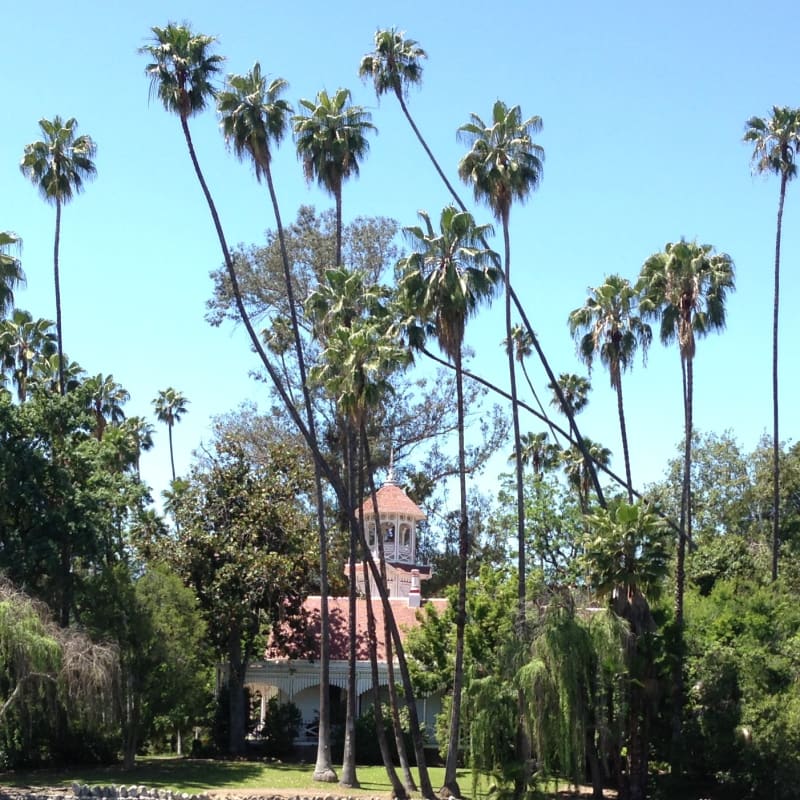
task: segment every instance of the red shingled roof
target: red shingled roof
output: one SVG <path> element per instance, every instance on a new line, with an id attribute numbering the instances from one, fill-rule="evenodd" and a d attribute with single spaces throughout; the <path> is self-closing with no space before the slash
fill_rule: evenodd
<path id="1" fill-rule="evenodd" d="M 331 637 L 330 660 L 348 660 L 348 597 L 330 597 L 328 601 Z M 308 627 L 313 643 L 301 652 L 296 652 L 297 642 L 293 648 L 292 657 L 314 660 L 319 659 L 320 613 L 320 596 L 312 596 L 305 599 L 304 608 L 309 614 Z M 389 600 L 402 640 L 408 630 L 420 624 L 417 613 L 420 609 L 409 607 L 407 598 Z M 357 624 L 357 642 L 356 651 L 358 660 L 367 660 L 369 656 L 367 626 L 367 613 L 366 600 L 358 597 L 356 606 Z M 382 604 L 374 598 L 373 605 L 375 613 L 379 660 L 385 660 L 384 618 Z M 432 604 L 440 613 L 447 607 L 447 600 L 442 598 L 433 598 L 422 601 L 423 607 L 427 604 Z M 277 658 L 286 657 L 287 653 L 272 644 L 265 654 L 267 658 Z"/>
<path id="2" fill-rule="evenodd" d="M 425 515 L 421 510 L 405 493 L 397 484 L 386 482 L 377 490 L 376 494 L 379 511 L 385 513 L 401 513 L 410 515 L 415 520 L 425 519 Z M 372 499 L 368 497 L 362 505 L 363 510 L 365 515 L 372 515 L 373 511 Z"/>

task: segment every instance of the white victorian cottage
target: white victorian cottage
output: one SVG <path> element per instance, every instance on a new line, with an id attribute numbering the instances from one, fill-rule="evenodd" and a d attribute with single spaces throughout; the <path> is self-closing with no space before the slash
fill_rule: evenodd
<path id="1" fill-rule="evenodd" d="M 417 524 L 426 517 L 397 484 L 391 474 L 376 493 L 378 516 L 376 521 L 371 497 L 363 505 L 364 523 L 370 550 L 377 561 L 379 535 L 383 543 L 390 605 L 402 637 L 407 630 L 419 624 L 418 612 L 422 605 L 430 602 L 441 612 L 448 602 L 443 599 L 421 600 L 420 583 L 430 577 L 430 567 L 417 564 Z M 312 657 L 304 659 L 285 658 L 271 650 L 264 660 L 248 664 L 245 685 L 261 697 L 261 716 L 264 721 L 268 700 L 272 697 L 292 702 L 300 709 L 303 719 L 303 728 L 296 744 L 300 746 L 316 743 L 320 685 L 319 663 L 320 597 L 307 597 L 304 606 L 309 615 L 313 638 Z M 330 629 L 330 690 L 332 723 L 344 722 L 348 672 L 348 597 L 328 597 Z M 366 606 L 363 571 L 359 568 L 355 577 L 359 596 L 357 600 L 357 706 L 359 714 L 372 705 L 372 681 L 368 647 Z M 376 621 L 378 645 L 379 677 L 382 687 L 388 683 L 382 607 L 374 581 L 371 575 L 370 594 Z M 417 698 L 419 718 L 429 736 L 433 737 L 435 716 L 441 709 L 440 698 Z"/>

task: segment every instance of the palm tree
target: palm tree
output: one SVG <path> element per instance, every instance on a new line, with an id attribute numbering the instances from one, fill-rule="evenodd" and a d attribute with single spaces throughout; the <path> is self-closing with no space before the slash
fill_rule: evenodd
<path id="1" fill-rule="evenodd" d="M 409 86 L 421 84 L 423 67 L 421 62 L 428 56 L 415 40 L 406 37 L 405 33 L 394 28 L 376 30 L 374 37 L 374 52 L 364 55 L 359 66 L 359 76 L 366 80 L 371 78 L 378 98 L 390 91 L 394 93 L 409 124 L 440 177 L 462 210 L 466 210 L 425 140 L 410 113 L 406 102 Z"/>
<path id="2" fill-rule="evenodd" d="M 754 171 L 759 173 L 772 172 L 780 176 L 774 263 L 773 339 L 772 387 L 773 391 L 773 515 L 772 580 L 777 579 L 780 535 L 779 518 L 780 511 L 779 494 L 780 467 L 779 462 L 779 409 L 778 386 L 778 336 L 781 238 L 782 232 L 782 219 L 787 185 L 797 174 L 796 158 L 800 149 L 800 110 L 774 106 L 771 117 L 765 120 L 759 117 L 752 117 L 747 121 L 744 141 L 753 143 L 752 163 Z"/>
<path id="3" fill-rule="evenodd" d="M 268 81 L 257 61 L 246 75 L 229 75 L 226 87 L 217 97 L 217 106 L 225 139 L 240 159 L 248 157 L 252 160 L 257 180 L 265 179 L 273 208 L 284 271 L 284 281 L 310 437 L 316 437 L 316 427 L 307 382 L 306 367 L 297 315 L 293 284 L 283 225 L 271 170 L 272 145 L 280 143 L 288 129 L 292 106 L 280 97 L 288 83 L 279 77 Z M 329 782 L 337 780 L 331 758 L 329 682 L 329 638 L 327 548 L 327 537 L 319 466 L 315 464 L 315 474 L 320 552 L 321 639 L 320 652 L 321 667 L 318 750 L 314 779 Z"/>
<path id="4" fill-rule="evenodd" d="M 697 338 L 725 327 L 725 301 L 727 292 L 734 289 L 734 265 L 729 255 L 716 253 L 711 245 L 682 241 L 666 244 L 664 251 L 653 255 L 643 265 L 639 285 L 642 295 L 640 310 L 646 316 L 660 319 L 660 337 L 663 344 L 677 342 L 681 361 L 684 414 L 684 464 L 676 571 L 675 600 L 675 620 L 678 636 L 682 638 L 686 545 L 692 538 L 691 476 L 693 416 L 693 364 Z M 682 650 L 679 643 L 679 656 L 675 661 L 673 680 L 673 745 L 677 748 L 681 737 L 683 698 Z"/>
<path id="5" fill-rule="evenodd" d="M 607 466 L 610 462 L 612 453 L 609 449 L 587 437 L 583 437 L 582 442 L 584 446 L 583 451 L 575 445 L 566 450 L 562 450 L 562 459 L 564 463 L 564 471 L 569 484 L 576 490 L 581 510 L 585 513 L 589 513 L 589 493 L 591 482 L 591 461 L 602 466 Z"/>
<path id="6" fill-rule="evenodd" d="M 94 434 L 98 441 L 102 440 L 105 431 L 109 421 L 118 425 L 126 418 L 122 407 L 130 398 L 128 391 L 115 381 L 112 375 L 105 376 L 99 374 L 86 381 L 90 391 L 90 409 L 96 420 Z"/>
<path id="7" fill-rule="evenodd" d="M 441 349 L 455 365 L 460 489 L 459 566 L 458 603 L 456 613 L 456 645 L 449 743 L 445 769 L 444 786 L 457 797 L 461 796 L 456 779 L 463 676 L 464 634 L 466 618 L 466 586 L 469 545 L 465 453 L 462 351 L 466 322 L 477 310 L 480 304 L 491 299 L 500 277 L 498 254 L 481 246 L 481 241 L 490 231 L 489 225 L 478 226 L 471 215 L 450 205 L 441 212 L 439 231 L 435 231 L 428 214 L 423 211 L 419 215 L 424 225 L 405 229 L 414 251 L 398 263 L 399 289 L 403 304 L 417 324 L 434 335 Z"/>
<path id="8" fill-rule="evenodd" d="M 609 275 L 601 286 L 590 289 L 590 295 L 583 306 L 574 310 L 569 316 L 570 331 L 577 343 L 579 355 L 589 369 L 590 373 L 595 356 L 599 356 L 600 360 L 609 370 L 611 386 L 616 391 L 618 412 L 626 475 L 629 502 L 633 503 L 633 488 L 623 402 L 622 373 L 631 367 L 637 348 L 641 346 L 644 358 L 652 339 L 651 327 L 637 315 L 638 293 L 628 280 L 616 275 Z"/>
<path id="9" fill-rule="evenodd" d="M 493 106 L 491 124 L 487 125 L 479 116 L 473 113 L 469 122 L 459 128 L 459 134 L 472 148 L 461 160 L 458 169 L 461 179 L 472 185 L 476 199 L 486 201 L 497 220 L 502 223 L 505 253 L 504 262 L 506 339 L 512 341 L 511 292 L 511 264 L 509 223 L 511 206 L 514 201 L 524 202 L 541 182 L 544 152 L 542 147 L 534 143 L 533 138 L 542 128 L 541 118 L 536 116 L 523 120 L 519 106 L 509 107 L 498 99 Z M 521 625 L 525 619 L 525 518 L 520 439 L 520 431 L 514 354 L 509 347 L 508 364 L 512 403 L 512 415 L 515 447 L 518 518 L 518 543 L 519 619 Z"/>
<path id="10" fill-rule="evenodd" d="M 350 90 L 339 88 L 332 97 L 324 90 L 318 93 L 315 101 L 300 99 L 300 105 L 309 113 L 297 115 L 293 118 L 295 138 L 298 156 L 302 162 L 305 175 L 309 182 L 314 179 L 334 197 L 336 213 L 336 265 L 342 265 L 342 187 L 344 180 L 359 173 L 359 161 L 365 157 L 370 147 L 365 134 L 375 129 L 370 120 L 370 114 L 361 107 L 350 103 L 351 95 Z"/>
<path id="11" fill-rule="evenodd" d="M 592 386 L 588 379 L 573 373 L 561 373 L 555 382 L 548 385 L 552 392 L 551 405 L 569 417 L 568 410 L 572 416 L 581 412 L 588 403 L 588 394 Z M 557 383 L 559 391 L 555 391 Z"/>
<path id="12" fill-rule="evenodd" d="M 59 360 L 64 361 L 59 260 L 62 207 L 83 190 L 84 181 L 92 179 L 96 174 L 96 168 L 93 160 L 96 154 L 96 145 L 89 135 L 76 136 L 77 123 L 74 117 L 65 122 L 57 115 L 52 120 L 40 119 L 39 125 L 43 138 L 25 146 L 20 168 L 38 189 L 46 202 L 54 204 L 56 208 L 56 219 L 54 245 L 54 277 L 56 308 L 56 323 Z M 64 370 L 60 366 L 59 377 L 59 389 L 62 396 L 66 393 Z"/>
<path id="13" fill-rule="evenodd" d="M 23 284 L 25 280 L 20 261 L 14 253 L 15 249 L 20 247 L 21 241 L 15 234 L 5 231 L 0 231 L 0 319 L 13 307 L 14 299 L 13 289 L 19 284 Z"/>
<path id="14" fill-rule="evenodd" d="M 180 392 L 171 387 L 164 390 L 160 390 L 157 397 L 152 401 L 158 421 L 165 423 L 168 428 L 171 470 L 173 483 L 176 478 L 174 459 L 172 430 L 186 412 L 190 401 Z"/>
<path id="15" fill-rule="evenodd" d="M 3 370 L 9 372 L 13 382 L 17 388 L 17 397 L 20 403 L 26 402 L 27 394 L 27 386 L 36 362 L 42 358 L 48 358 L 57 352 L 57 343 L 52 321 L 41 319 L 34 320 L 30 312 L 20 309 L 14 309 L 10 317 L 0 322 L 0 355 Z"/>
<path id="16" fill-rule="evenodd" d="M 556 445 L 548 442 L 548 434 L 544 432 L 535 433 L 529 432 L 521 436 L 522 454 L 522 461 L 525 466 L 530 465 L 537 480 L 541 480 L 544 471 L 553 467 L 558 463 L 560 448 Z M 515 460 L 517 454 L 512 454 L 510 460 Z"/>

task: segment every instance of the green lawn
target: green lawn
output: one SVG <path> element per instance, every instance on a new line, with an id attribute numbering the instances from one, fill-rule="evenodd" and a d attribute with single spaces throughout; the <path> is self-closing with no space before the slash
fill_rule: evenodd
<path id="1" fill-rule="evenodd" d="M 127 771 L 118 766 L 106 767 L 79 767 L 72 769 L 0 773 L 0 786 L 68 786 L 73 782 L 88 784 L 144 785 L 150 788 L 167 788 L 178 792 L 199 793 L 207 790 L 244 789 L 290 789 L 311 794 L 342 793 L 373 796 L 390 794 L 390 787 L 383 767 L 359 767 L 357 773 L 361 786 L 360 790 L 345 789 L 337 784 L 322 784 L 313 780 L 313 764 L 294 764 L 149 757 L 138 758 L 135 769 Z M 434 786 L 439 787 L 443 778 L 443 768 L 429 768 Z M 470 775 L 465 771 L 460 777 L 462 791 L 466 793 L 470 785 Z"/>

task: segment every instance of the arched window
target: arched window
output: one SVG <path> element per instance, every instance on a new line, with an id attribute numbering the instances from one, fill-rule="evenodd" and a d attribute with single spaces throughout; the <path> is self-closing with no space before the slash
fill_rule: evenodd
<path id="1" fill-rule="evenodd" d="M 401 547 L 406 548 L 410 547 L 411 541 L 411 526 L 407 523 L 402 523 L 399 528 L 399 539 Z"/>

